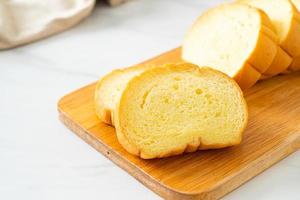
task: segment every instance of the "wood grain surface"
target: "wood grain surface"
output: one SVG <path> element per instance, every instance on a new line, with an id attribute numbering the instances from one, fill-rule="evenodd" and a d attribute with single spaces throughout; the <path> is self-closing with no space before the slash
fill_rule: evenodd
<path id="1" fill-rule="evenodd" d="M 252 88 L 244 92 L 249 108 L 249 121 L 241 145 L 224 149 L 201 151 L 163 159 L 143 160 L 127 153 L 117 141 L 114 128 L 99 121 L 95 114 L 93 103 L 95 83 L 89 85 L 63 97 L 58 104 L 58 108 L 61 121 L 76 134 L 97 150 L 129 173 L 146 186 L 161 196 L 168 199 L 218 199 L 290 154 L 300 148 L 300 73 L 279 76 L 259 82 Z M 147 61 L 142 64 L 160 64 L 180 61 L 180 47 Z"/>

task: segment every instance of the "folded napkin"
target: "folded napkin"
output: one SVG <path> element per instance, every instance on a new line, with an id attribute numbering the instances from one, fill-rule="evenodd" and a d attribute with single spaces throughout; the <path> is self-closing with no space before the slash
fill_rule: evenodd
<path id="1" fill-rule="evenodd" d="M 96 0 L 0 0 L 0 49 L 5 49 L 32 42 L 65 30 L 76 24 L 89 15 L 93 8 Z"/>

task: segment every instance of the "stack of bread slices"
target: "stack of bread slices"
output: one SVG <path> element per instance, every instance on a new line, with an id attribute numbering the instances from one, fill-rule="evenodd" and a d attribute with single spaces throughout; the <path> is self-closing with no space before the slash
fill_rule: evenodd
<path id="1" fill-rule="evenodd" d="M 296 7 L 300 5 L 300 0 L 238 0 L 237 2 L 221 5 L 208 10 L 198 18 L 192 27 L 187 33 L 182 46 L 182 60 L 187 62 L 150 66 L 141 65 L 113 71 L 105 76 L 98 82 L 95 93 L 95 104 L 96 114 L 102 122 L 115 126 L 117 137 L 121 145 L 130 153 L 145 159 L 165 157 L 205 149 L 221 148 L 239 144 L 248 119 L 248 113 L 242 90 L 250 88 L 260 79 L 267 79 L 279 74 L 290 73 L 300 69 L 300 14 Z"/>
<path id="2" fill-rule="evenodd" d="M 229 4 L 225 4 L 208 10 L 197 20 L 187 34 L 183 44 L 182 53 L 183 59 L 195 64 L 209 66 L 225 73 L 237 81 L 242 89 L 247 89 L 254 85 L 258 80 L 272 77 L 278 74 L 300 70 L 300 14 L 296 6 L 300 4 L 298 0 L 281 0 L 238 0 L 237 2 Z"/>
<path id="3" fill-rule="evenodd" d="M 193 152 L 199 149 L 209 149 L 220 148 L 235 145 L 240 143 L 242 138 L 242 133 L 246 126 L 248 118 L 247 106 L 242 92 L 236 82 L 225 74 L 216 70 L 206 67 L 201 67 L 188 63 L 178 63 L 159 66 L 149 66 L 133 67 L 122 70 L 117 70 L 112 72 L 100 80 L 97 85 L 95 95 L 96 112 L 99 118 L 104 122 L 115 126 L 117 137 L 121 145 L 129 152 L 142 158 L 147 159 L 164 157 L 181 154 L 184 152 Z"/>

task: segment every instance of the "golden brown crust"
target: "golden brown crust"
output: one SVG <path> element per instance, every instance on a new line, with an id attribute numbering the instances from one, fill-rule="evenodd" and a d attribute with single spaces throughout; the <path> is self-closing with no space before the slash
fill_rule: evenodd
<path id="1" fill-rule="evenodd" d="M 272 23 L 267 15 L 260 10 L 262 19 L 264 25 L 261 28 L 261 32 L 264 33 L 260 36 L 266 37 L 271 40 L 272 40 L 275 45 L 276 43 L 276 53 L 269 66 L 262 74 L 262 79 L 268 78 L 276 75 L 279 74 L 284 71 L 288 68 L 292 60 L 292 59 L 279 45 L 279 39 L 276 33 L 276 31 Z M 252 61 L 253 65 L 251 65 L 255 67 L 255 65 Z M 261 59 L 263 59 L 264 55 Z M 266 40 L 263 41 L 266 42 Z M 254 59 L 256 59 L 255 56 Z M 262 49 L 264 48 L 263 46 Z"/>
<path id="2" fill-rule="evenodd" d="M 261 32 L 267 36 L 274 42 L 277 44 L 279 43 L 279 39 L 277 35 L 275 30 L 265 25 L 263 25 L 261 31 Z"/>
<path id="3" fill-rule="evenodd" d="M 274 42 L 272 38 L 268 37 L 267 35 L 262 32 L 261 31 L 258 37 L 257 44 L 255 48 L 252 52 L 247 61 L 252 66 L 258 71 L 258 72 L 263 73 L 267 71 L 276 55 L 278 44 Z M 260 27 L 263 28 L 264 26 Z"/>
<path id="4" fill-rule="evenodd" d="M 122 118 L 124 113 L 122 113 L 123 107 L 126 107 L 126 104 L 124 104 L 128 92 L 133 85 L 140 79 L 144 80 L 153 76 L 153 74 L 160 73 L 163 71 L 192 71 L 199 74 L 212 73 L 217 74 L 222 77 L 228 80 L 232 83 L 233 87 L 236 87 L 239 95 L 243 102 L 241 102 L 244 106 L 245 119 L 241 130 L 240 131 L 240 136 L 247 125 L 248 118 L 247 105 L 242 92 L 235 81 L 223 73 L 210 68 L 204 67 L 200 68 L 192 64 L 186 63 L 185 64 L 167 65 L 163 67 L 158 67 L 153 69 L 147 70 L 138 76 L 132 79 L 128 84 L 122 95 L 114 115 L 115 126 L 118 139 L 122 146 L 130 153 L 145 159 L 159 158 L 172 156 L 181 154 L 185 152 L 193 152 L 199 149 L 220 148 L 228 146 L 224 144 L 206 145 L 205 143 L 201 143 L 201 138 L 198 139 L 198 141 L 194 141 L 191 143 L 181 147 L 176 148 L 158 155 L 149 155 L 141 149 L 139 149 L 136 145 L 129 141 L 126 135 L 125 130 L 121 123 Z M 229 145 L 235 145 L 241 142 L 241 136 L 239 140 Z"/>
<path id="5" fill-rule="evenodd" d="M 270 36 L 270 38 L 274 39 L 274 42 L 278 43 L 279 41 L 279 39 L 276 33 L 277 31 L 268 15 L 263 11 L 259 9 L 257 10 L 261 13 L 260 15 L 262 19 L 262 24 L 270 30 L 269 33 L 269 35 L 266 31 L 265 33 L 269 36 Z M 275 32 L 275 36 L 274 34 Z"/>
<path id="6" fill-rule="evenodd" d="M 245 90 L 251 87 L 260 79 L 261 75 L 256 69 L 249 64 L 247 63 L 245 63 L 243 67 L 240 70 L 234 77 L 234 79 L 238 84 L 242 90 Z"/>
<path id="7" fill-rule="evenodd" d="M 268 77 L 268 78 L 276 75 L 286 70 L 289 66 L 292 60 L 290 56 L 278 45 L 277 48 L 277 52 L 274 58 L 269 66 L 265 72 L 263 72 L 261 80 L 262 79 L 264 79 Z M 263 25 L 261 31 L 262 33 L 270 39 L 276 44 L 279 44 L 279 38 L 276 33 L 277 32 L 269 17 L 261 10 L 258 11 L 261 12 L 261 16 Z M 242 1 L 237 1 L 242 3 L 244 2 L 247 3 L 247 0 L 246 1 L 240 0 Z"/>
<path id="8" fill-rule="evenodd" d="M 295 57 L 292 62 L 290 66 L 289 65 L 289 70 L 292 71 L 296 71 L 300 70 L 300 55 L 299 57 Z"/>
<path id="9" fill-rule="evenodd" d="M 263 74 L 264 77 L 271 77 L 281 73 L 282 72 L 286 71 L 289 67 L 292 61 L 292 59 L 282 48 L 278 46 L 277 52 L 276 55 L 267 71 L 266 70 Z"/>
<path id="10" fill-rule="evenodd" d="M 285 36 L 285 40 L 281 41 L 281 45 L 283 49 L 287 52 L 293 57 L 300 56 L 300 23 L 299 18 L 300 15 L 297 9 L 292 5 L 293 7 L 293 19 L 292 17 L 290 28 L 288 33 L 286 37 Z"/>

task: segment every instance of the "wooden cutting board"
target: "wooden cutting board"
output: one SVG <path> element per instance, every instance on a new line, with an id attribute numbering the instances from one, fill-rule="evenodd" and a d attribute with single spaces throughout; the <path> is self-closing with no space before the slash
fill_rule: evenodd
<path id="1" fill-rule="evenodd" d="M 93 97 L 95 87 L 94 83 L 65 96 L 59 101 L 58 106 L 61 121 L 82 139 L 149 188 L 164 198 L 173 199 L 218 199 L 247 181 L 290 154 L 300 148 L 300 72 L 287 75 L 279 76 L 258 83 L 252 88 L 244 92 L 249 108 L 249 122 L 241 145 L 225 149 L 201 151 L 163 159 L 143 160 L 129 154 L 121 147 L 117 140 L 114 128 L 99 121 L 94 112 Z M 144 64 L 157 64 L 180 61 L 180 49 L 178 48 L 143 63 Z"/>

